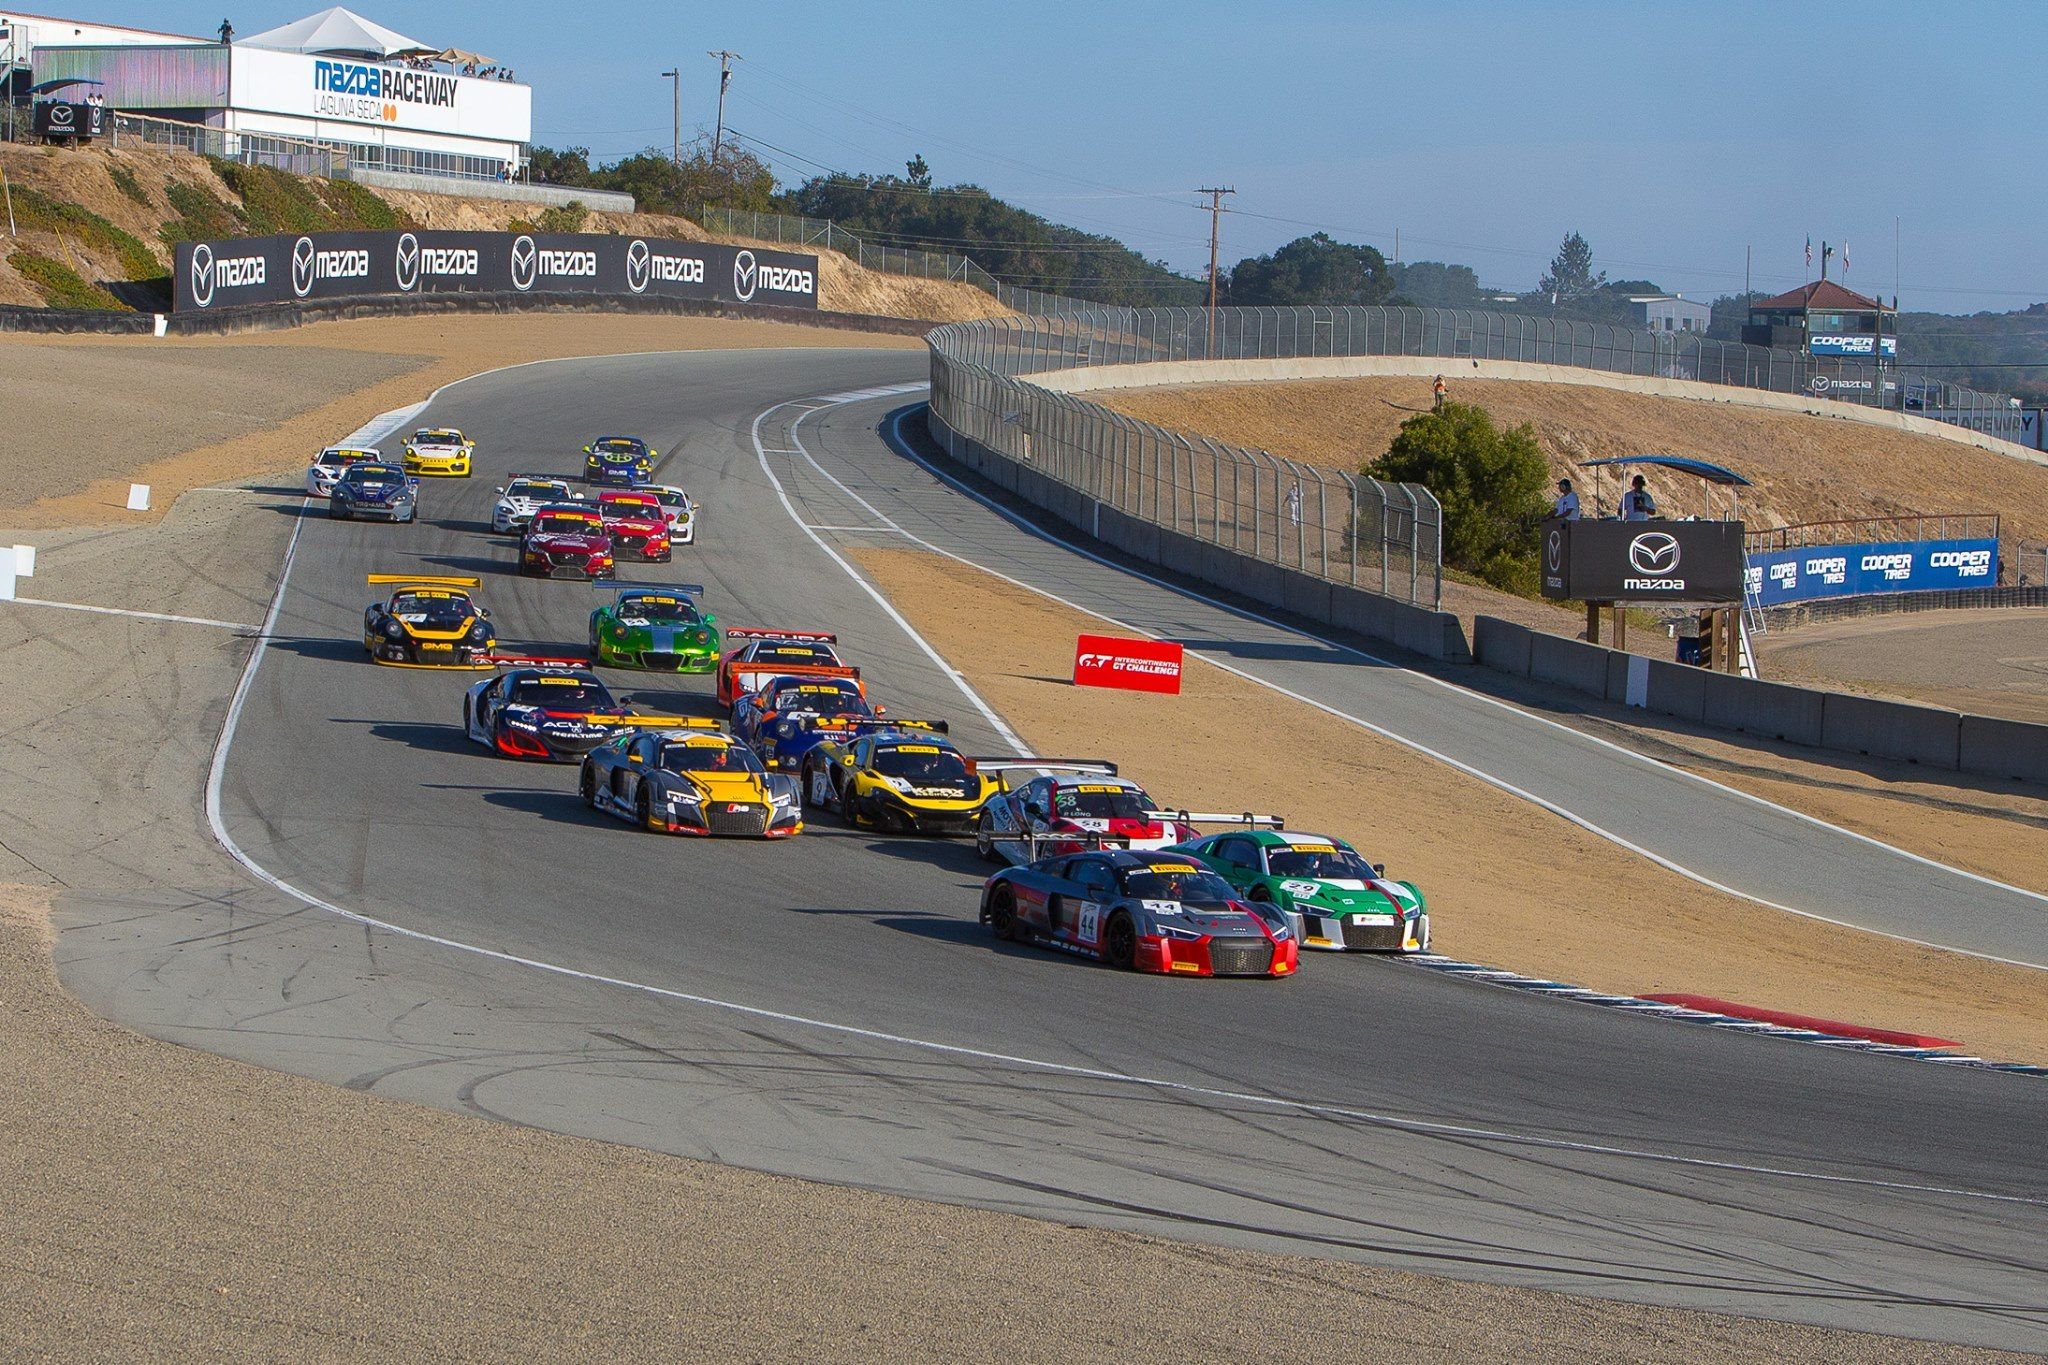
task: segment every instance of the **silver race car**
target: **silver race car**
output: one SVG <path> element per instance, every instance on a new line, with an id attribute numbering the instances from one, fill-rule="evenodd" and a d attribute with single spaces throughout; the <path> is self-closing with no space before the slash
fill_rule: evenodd
<path id="1" fill-rule="evenodd" d="M 539 507 L 579 501 L 582 497 L 567 481 L 543 475 L 520 474 L 513 476 L 505 486 L 498 488 L 492 514 L 492 526 L 495 533 L 521 535 Z"/>

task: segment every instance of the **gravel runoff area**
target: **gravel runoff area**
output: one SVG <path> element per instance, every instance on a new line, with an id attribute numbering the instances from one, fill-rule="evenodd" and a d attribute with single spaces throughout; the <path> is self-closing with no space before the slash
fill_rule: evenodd
<path id="1" fill-rule="evenodd" d="M 167 1357 L 498 1358 L 601 1354 L 614 1358 L 1015 1359 L 1364 1358 L 1430 1361 L 1993 1360 L 1997 1354 L 1166 1242 L 778 1179 L 408 1106 L 166 1045 L 93 1018 L 58 988 L 50 967 L 46 903 L 63 889 L 148 889 L 172 867 L 209 861 L 208 876 L 225 877 L 197 806 L 203 771 L 247 642 L 220 628 L 0 606 L 0 650 L 12 682 L 0 699 L 0 791 L 0 1178 L 15 1195 L 0 1229 L 0 1353 L 10 1359 Z M 292 520 L 242 496 L 199 492 L 154 525 L 44 532 L 36 595 L 239 621 L 259 620 Z M 331 402 L 320 435 L 347 430 L 360 400 Z M 250 448 L 243 474 L 287 473 Z M 0 541 L 20 539 L 23 522 L 0 512 Z M 1057 1311 L 1087 1281 L 1089 1312 Z"/>

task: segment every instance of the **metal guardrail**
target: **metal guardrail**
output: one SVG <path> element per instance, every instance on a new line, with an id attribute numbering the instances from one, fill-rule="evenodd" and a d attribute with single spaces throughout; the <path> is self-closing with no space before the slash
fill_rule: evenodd
<path id="1" fill-rule="evenodd" d="M 1745 554 L 1758 554 L 1803 547 L 1854 543 L 1964 539 L 1997 539 L 2000 534 L 2000 516 L 1992 513 L 1953 513 L 1837 519 L 1750 531 L 1745 536 Z"/>
<path id="2" fill-rule="evenodd" d="M 1903 614 L 1939 610 L 2014 607 L 2048 607 L 2048 584 L 1868 595 L 1780 605 L 1763 609 L 1773 629 L 1874 615 Z"/>
<path id="3" fill-rule="evenodd" d="M 1100 504 L 1265 562 L 1434 608 L 1441 605 L 1442 509 L 1426 488 L 1322 468 L 1149 423 L 1017 377 L 1018 373 L 1105 362 L 1102 356 L 1080 361 L 1073 336 L 1112 338 L 1126 334 L 1134 310 L 1099 309 L 1065 315 L 1057 332 L 1030 318 L 1005 318 L 950 324 L 928 334 L 932 363 L 931 410 L 942 426 L 941 441 L 964 439 L 1031 468 Z M 1114 352 L 1132 361 L 1158 357 L 1121 346 Z M 1007 371 L 987 362 L 999 358 L 1011 367 Z"/>

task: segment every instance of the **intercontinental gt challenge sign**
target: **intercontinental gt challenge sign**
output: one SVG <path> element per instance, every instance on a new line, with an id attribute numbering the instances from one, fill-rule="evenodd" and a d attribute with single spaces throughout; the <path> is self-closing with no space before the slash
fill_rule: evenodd
<path id="1" fill-rule="evenodd" d="M 593 234 L 527 234 L 423 231 L 415 232 L 345 232 L 180 243 L 175 250 L 173 312 L 192 312 L 246 305 L 386 295 L 481 293 L 646 297 L 817 308 L 818 261 L 816 256 L 716 244 Z"/>

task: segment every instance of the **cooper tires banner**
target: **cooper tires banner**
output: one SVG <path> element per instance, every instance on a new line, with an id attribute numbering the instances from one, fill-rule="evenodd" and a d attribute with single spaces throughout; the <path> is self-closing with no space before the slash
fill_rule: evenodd
<path id="1" fill-rule="evenodd" d="M 618 235 L 411 231 L 403 232 L 345 232 L 179 243 L 174 256 L 173 312 L 193 312 L 237 306 L 370 296 L 466 293 L 528 293 L 536 295 L 607 295 L 818 308 L 818 257 L 763 249 Z"/>

